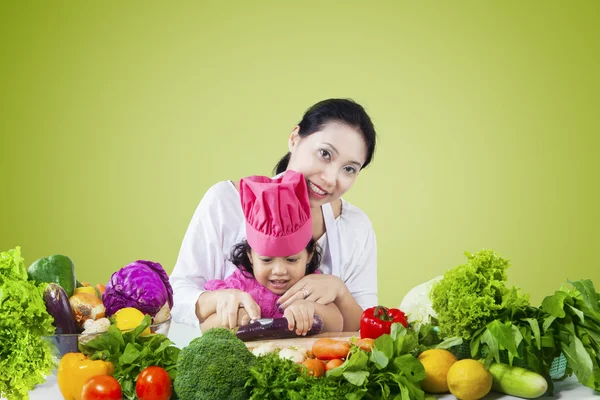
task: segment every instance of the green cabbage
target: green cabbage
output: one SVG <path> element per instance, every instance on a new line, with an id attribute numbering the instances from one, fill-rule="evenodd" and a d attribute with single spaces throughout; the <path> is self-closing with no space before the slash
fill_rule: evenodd
<path id="1" fill-rule="evenodd" d="M 46 377 L 53 367 L 51 345 L 40 337 L 54 333 L 53 318 L 48 314 L 43 298 L 43 284 L 37 286 L 32 282 L 27 280 L 27 273 L 20 252 L 20 246 L 0 254 L 0 396 L 10 399 L 28 399 L 28 393 L 37 384 L 45 382 Z"/>

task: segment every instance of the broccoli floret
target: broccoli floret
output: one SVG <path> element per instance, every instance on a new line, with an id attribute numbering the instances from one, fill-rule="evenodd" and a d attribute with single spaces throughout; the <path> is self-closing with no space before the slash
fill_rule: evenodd
<path id="1" fill-rule="evenodd" d="M 255 356 L 248 350 L 245 344 L 230 331 L 224 328 L 213 328 L 208 330 L 201 336 L 192 340 L 189 345 L 181 350 L 177 363 L 177 377 L 174 383 L 175 392 L 180 400 L 244 400 L 249 398 L 249 390 L 244 387 L 246 382 L 250 376 L 249 368 L 256 362 Z"/>

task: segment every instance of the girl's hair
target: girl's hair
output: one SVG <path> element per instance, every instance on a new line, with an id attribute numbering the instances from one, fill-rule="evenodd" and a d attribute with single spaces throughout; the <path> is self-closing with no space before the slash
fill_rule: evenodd
<path id="1" fill-rule="evenodd" d="M 376 134 L 374 126 L 369 116 L 362 106 L 350 99 L 338 99 L 334 98 L 324 100 L 317 103 L 307 110 L 299 124 L 299 133 L 300 137 L 305 137 L 319 130 L 326 124 L 333 121 L 343 123 L 358 130 L 362 134 L 367 146 L 367 155 L 364 163 L 362 169 L 366 168 L 372 160 L 374 154 L 376 143 Z M 289 151 L 276 165 L 274 171 L 275 175 L 284 172 L 287 168 L 291 154 Z"/>
<path id="2" fill-rule="evenodd" d="M 245 239 L 243 241 L 233 246 L 230 256 L 231 261 L 242 273 L 248 277 L 247 272 L 254 278 L 254 271 L 248 254 L 251 250 L 251 248 Z M 312 237 L 310 241 L 305 248 L 309 254 L 313 255 L 306 267 L 306 275 L 314 273 L 319 268 L 321 261 L 321 250 L 319 246 Z"/>

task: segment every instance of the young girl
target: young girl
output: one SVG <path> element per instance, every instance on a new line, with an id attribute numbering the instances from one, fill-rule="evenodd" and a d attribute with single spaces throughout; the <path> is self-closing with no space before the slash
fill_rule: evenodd
<path id="1" fill-rule="evenodd" d="M 222 314 L 222 319 L 217 315 L 220 308 L 230 306 L 226 304 L 219 304 L 219 296 L 203 295 L 198 312 L 202 331 L 215 326 L 233 327 L 249 323 L 253 319 L 286 317 L 290 331 L 295 329 L 298 335 L 304 335 L 311 329 L 314 313 L 324 320 L 324 331 L 341 331 L 343 327 L 342 315 L 333 303 L 323 305 L 305 299 L 310 295 L 305 289 L 304 299 L 298 299 L 283 311 L 278 304 L 280 296 L 307 274 L 317 273 L 320 262 L 320 252 L 312 234 L 312 222 L 306 182 L 302 174 L 289 170 L 284 175 L 273 179 L 261 176 L 254 176 L 242 179 L 239 186 L 241 203 L 245 219 L 246 239 L 234 246 L 231 252 L 231 261 L 238 269 L 224 280 L 210 280 L 205 283 L 204 290 L 211 291 L 236 290 L 244 292 L 251 298 L 239 304 L 237 315 Z"/>

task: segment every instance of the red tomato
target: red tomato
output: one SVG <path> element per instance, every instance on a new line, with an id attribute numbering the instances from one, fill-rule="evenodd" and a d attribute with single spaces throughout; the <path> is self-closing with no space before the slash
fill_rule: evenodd
<path id="1" fill-rule="evenodd" d="M 122 391 L 119 382 L 111 376 L 103 375 L 95 376 L 87 380 L 83 387 L 82 392 L 81 400 L 122 400 Z"/>
<path id="2" fill-rule="evenodd" d="M 172 394 L 172 381 L 165 369 L 157 366 L 150 366 L 143 370 L 138 377 L 136 383 L 136 394 L 139 400 L 169 400 Z"/>

